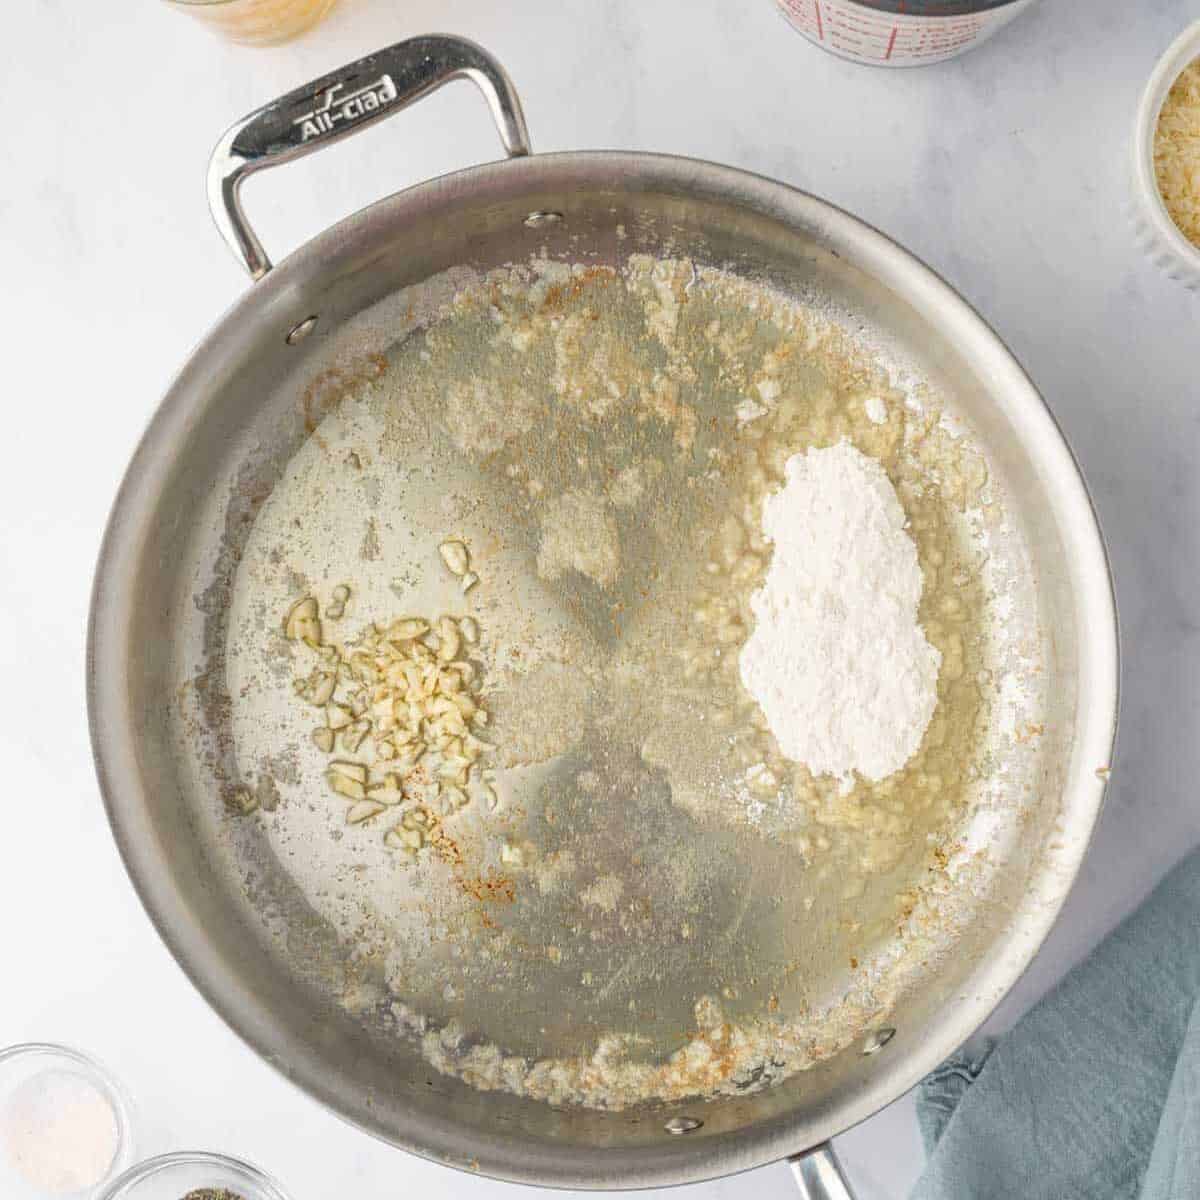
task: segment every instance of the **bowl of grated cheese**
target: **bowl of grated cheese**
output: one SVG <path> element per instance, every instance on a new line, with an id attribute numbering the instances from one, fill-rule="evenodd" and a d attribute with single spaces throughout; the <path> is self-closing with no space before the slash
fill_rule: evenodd
<path id="1" fill-rule="evenodd" d="M 1190 289 L 1200 290 L 1200 21 L 1196 21 L 1177 38 L 1159 60 L 1143 92 L 1136 123 L 1134 141 L 1134 185 L 1138 198 L 1135 218 L 1140 242 L 1161 268 Z"/>

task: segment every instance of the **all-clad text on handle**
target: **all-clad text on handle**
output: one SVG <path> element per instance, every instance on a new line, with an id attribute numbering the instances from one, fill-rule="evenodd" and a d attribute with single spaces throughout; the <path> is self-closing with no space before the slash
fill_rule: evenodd
<path id="1" fill-rule="evenodd" d="M 432 35 L 405 40 L 310 82 L 248 115 L 225 131 L 211 157 L 208 174 L 208 194 L 211 213 L 223 237 L 256 281 L 268 272 L 272 266 L 240 203 L 240 186 L 248 175 L 312 152 L 407 107 L 453 79 L 469 78 L 480 88 L 488 102 L 506 152 L 511 158 L 531 153 L 522 107 L 512 82 L 498 62 L 482 48 L 465 39 L 444 35 Z"/>

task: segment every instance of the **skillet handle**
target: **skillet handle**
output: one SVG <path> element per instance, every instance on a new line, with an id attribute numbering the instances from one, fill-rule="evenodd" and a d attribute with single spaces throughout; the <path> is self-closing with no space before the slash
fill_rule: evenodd
<path id="1" fill-rule="evenodd" d="M 826 1142 L 810 1151 L 792 1157 L 788 1160 L 799 1188 L 799 1194 L 803 1200 L 855 1200 L 848 1181 L 830 1143 Z"/>
<path id="2" fill-rule="evenodd" d="M 248 115 L 225 132 L 211 155 L 208 172 L 208 196 L 211 213 L 223 237 L 255 281 L 268 273 L 272 264 L 245 216 L 240 199 L 240 187 L 247 176 L 321 149 L 407 107 L 454 79 L 470 78 L 485 95 L 508 157 L 528 156 L 530 145 L 521 104 L 511 81 L 496 59 L 471 41 L 447 35 L 429 35 L 403 41 L 318 78 Z"/>

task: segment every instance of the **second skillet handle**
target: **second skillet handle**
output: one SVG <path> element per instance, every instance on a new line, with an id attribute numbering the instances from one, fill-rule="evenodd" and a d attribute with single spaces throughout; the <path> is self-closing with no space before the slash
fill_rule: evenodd
<path id="1" fill-rule="evenodd" d="M 799 1188 L 799 1194 L 802 1200 L 855 1200 L 852 1192 L 831 1144 L 827 1142 L 803 1154 L 797 1155 L 788 1160 Z"/>
<path id="2" fill-rule="evenodd" d="M 212 215 L 223 237 L 255 281 L 270 271 L 271 263 L 245 215 L 238 195 L 245 176 L 315 151 L 403 109 L 454 79 L 468 77 L 480 88 L 488 102 L 506 152 L 511 158 L 531 153 L 522 107 L 511 80 L 497 61 L 474 42 L 448 35 L 431 35 L 406 40 L 318 78 L 248 115 L 225 132 L 211 156 L 208 173 L 208 197 Z"/>

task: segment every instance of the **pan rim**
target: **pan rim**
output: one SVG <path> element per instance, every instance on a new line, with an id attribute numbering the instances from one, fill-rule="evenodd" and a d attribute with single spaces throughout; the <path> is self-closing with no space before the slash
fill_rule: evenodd
<path id="1" fill-rule="evenodd" d="M 1119 698 L 1119 640 L 1113 580 L 1099 521 L 1075 456 L 1044 399 L 1009 349 L 964 298 L 915 256 L 865 222 L 805 191 L 744 171 L 691 158 L 620 151 L 569 151 L 474 167 L 416 185 L 362 209 L 305 243 L 239 298 L 197 345 L 177 373 L 138 443 L 112 506 L 96 565 L 88 625 L 86 683 L 90 735 L 101 793 L 122 861 L 152 924 L 195 988 L 241 1040 L 310 1096 L 362 1130 L 425 1158 L 510 1182 L 565 1188 L 624 1189 L 695 1183 L 775 1162 L 847 1130 L 903 1094 L 975 1031 L 1020 977 L 1050 931 L 1079 868 L 1101 810 L 1104 785 L 1095 768 L 1111 766 Z M 1064 829 L 1009 928 L 998 940 L 995 954 L 971 976 L 971 993 L 944 1015 L 936 1036 L 892 1059 L 886 1069 L 814 1120 L 784 1114 L 737 1133 L 616 1151 L 577 1146 L 564 1149 L 518 1137 L 475 1139 L 454 1123 L 412 1110 L 409 1127 L 383 1130 L 364 1110 L 351 1114 L 330 1081 L 329 1064 L 277 1035 L 268 1013 L 200 934 L 173 885 L 166 855 L 157 854 L 133 754 L 136 730 L 124 685 L 127 638 L 122 636 L 123 599 L 136 584 L 131 572 L 172 446 L 195 416 L 204 385 L 201 359 L 264 306 L 286 316 L 296 284 L 393 224 L 424 218 L 450 196 L 510 196 L 569 177 L 577 188 L 581 174 L 598 190 L 602 180 L 622 189 L 633 178 L 639 190 L 671 189 L 750 208 L 852 253 L 855 263 L 918 307 L 939 312 L 939 321 L 1019 411 L 1057 483 L 1056 499 L 1081 627 L 1089 632 L 1079 666 L 1089 705 L 1081 711 L 1060 821 Z"/>

